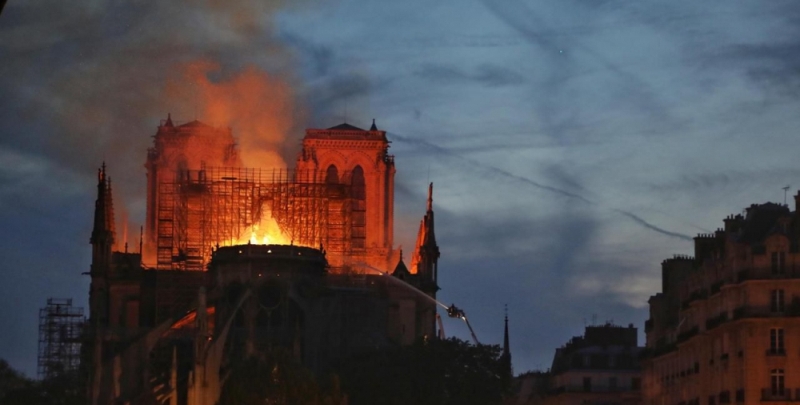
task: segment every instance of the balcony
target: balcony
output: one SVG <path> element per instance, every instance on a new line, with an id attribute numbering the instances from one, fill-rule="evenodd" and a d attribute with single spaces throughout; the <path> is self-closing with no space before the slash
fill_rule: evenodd
<path id="1" fill-rule="evenodd" d="M 696 326 L 688 330 L 677 335 L 677 342 L 680 343 L 685 341 L 691 338 L 699 333 L 699 328 Z"/>
<path id="2" fill-rule="evenodd" d="M 721 288 L 724 284 L 724 282 L 725 281 L 721 280 L 715 283 L 710 286 L 710 295 L 713 295 L 719 292 L 720 292 Z"/>
<path id="3" fill-rule="evenodd" d="M 566 384 L 550 390 L 548 395 L 556 395 L 564 393 L 582 393 L 586 392 L 599 393 L 618 393 L 639 392 L 639 390 L 634 387 L 628 386 L 616 386 L 618 387 L 592 385 L 587 387 L 581 384 Z"/>
<path id="4" fill-rule="evenodd" d="M 727 312 L 722 312 L 717 316 L 710 318 L 706 321 L 706 330 L 710 330 L 715 328 L 720 325 L 728 321 L 728 316 Z"/>
<path id="5" fill-rule="evenodd" d="M 740 270 L 737 274 L 737 283 L 739 283 L 750 280 L 762 280 L 785 279 L 795 279 L 800 278 L 800 268 L 796 269 L 788 268 L 784 269 L 778 274 L 773 273 L 772 268 L 766 268 L 752 269 L 754 268 Z"/>
<path id="6" fill-rule="evenodd" d="M 774 349 L 767 349 L 766 351 L 766 355 L 769 356 L 786 356 L 786 352 L 784 348 L 778 348 Z"/>
<path id="7" fill-rule="evenodd" d="M 781 391 L 774 391 L 770 388 L 763 388 L 761 394 L 761 401 L 800 401 L 800 389 L 793 390 L 786 388 Z"/>
<path id="8" fill-rule="evenodd" d="M 800 303 L 796 303 L 794 301 L 783 311 L 772 311 L 769 306 L 743 306 L 733 310 L 733 319 L 736 320 L 746 318 L 759 318 L 782 317 L 796 317 L 800 316 Z"/>

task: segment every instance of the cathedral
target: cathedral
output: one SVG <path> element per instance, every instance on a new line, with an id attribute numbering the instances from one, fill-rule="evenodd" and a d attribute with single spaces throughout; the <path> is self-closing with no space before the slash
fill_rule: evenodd
<path id="1" fill-rule="evenodd" d="M 83 355 L 91 404 L 215 404 L 231 370 L 242 361 L 277 347 L 290 351 L 295 359 L 314 372 L 324 372 L 334 362 L 365 350 L 409 344 L 419 338 L 436 336 L 436 300 L 439 250 L 435 239 L 432 183 L 428 191 L 427 210 L 421 222 L 416 245 L 407 267 L 401 251 L 393 246 L 394 157 L 388 153 L 390 142 L 374 121 L 368 131 L 348 124 L 306 131 L 294 169 L 244 168 L 231 130 L 212 127 L 197 120 L 177 126 L 169 116 L 159 125 L 146 159 L 147 187 L 146 222 L 138 250 L 117 249 L 111 179 L 105 163 L 99 171 L 93 230 L 91 236 L 92 251 L 89 328 Z"/>

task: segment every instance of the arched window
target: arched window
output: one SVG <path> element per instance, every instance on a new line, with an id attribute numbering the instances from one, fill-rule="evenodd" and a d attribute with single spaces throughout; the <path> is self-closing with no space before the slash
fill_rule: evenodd
<path id="1" fill-rule="evenodd" d="M 351 176 L 352 217 L 352 229 L 351 240 L 353 249 L 364 249 L 366 246 L 366 197 L 365 182 L 363 170 L 360 166 L 356 166 L 352 171 Z"/>
<path id="2" fill-rule="evenodd" d="M 338 170 L 336 166 L 332 164 L 327 168 L 325 182 L 327 184 L 339 184 Z"/>
<path id="3" fill-rule="evenodd" d="M 352 198 L 359 200 L 365 200 L 365 182 L 363 170 L 358 164 L 352 171 L 352 178 L 351 182 L 352 188 Z"/>

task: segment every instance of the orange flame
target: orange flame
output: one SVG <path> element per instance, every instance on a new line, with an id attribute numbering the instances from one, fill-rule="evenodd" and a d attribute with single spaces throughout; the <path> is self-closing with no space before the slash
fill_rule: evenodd
<path id="1" fill-rule="evenodd" d="M 290 244 L 291 240 L 281 231 L 276 221 L 270 216 L 263 217 L 259 222 L 249 227 L 239 238 L 229 241 L 230 245 L 247 244 Z"/>

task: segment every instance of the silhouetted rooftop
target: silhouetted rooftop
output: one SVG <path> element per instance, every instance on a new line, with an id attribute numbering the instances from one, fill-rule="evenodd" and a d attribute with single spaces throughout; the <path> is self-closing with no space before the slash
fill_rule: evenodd
<path id="1" fill-rule="evenodd" d="M 790 214 L 789 209 L 783 205 L 768 202 L 764 204 L 754 204 L 747 208 L 747 214 L 745 220 L 745 224 L 739 239 L 740 242 L 749 243 L 754 243 L 761 242 L 770 232 L 776 224 L 779 218 Z"/>
<path id="2" fill-rule="evenodd" d="M 330 130 L 337 130 L 356 131 L 365 131 L 365 130 L 354 126 L 347 123 L 343 123 L 336 126 L 328 128 Z"/>
<path id="3" fill-rule="evenodd" d="M 184 127 L 210 127 L 209 125 L 201 122 L 197 120 L 192 121 L 178 126 L 179 128 Z"/>

